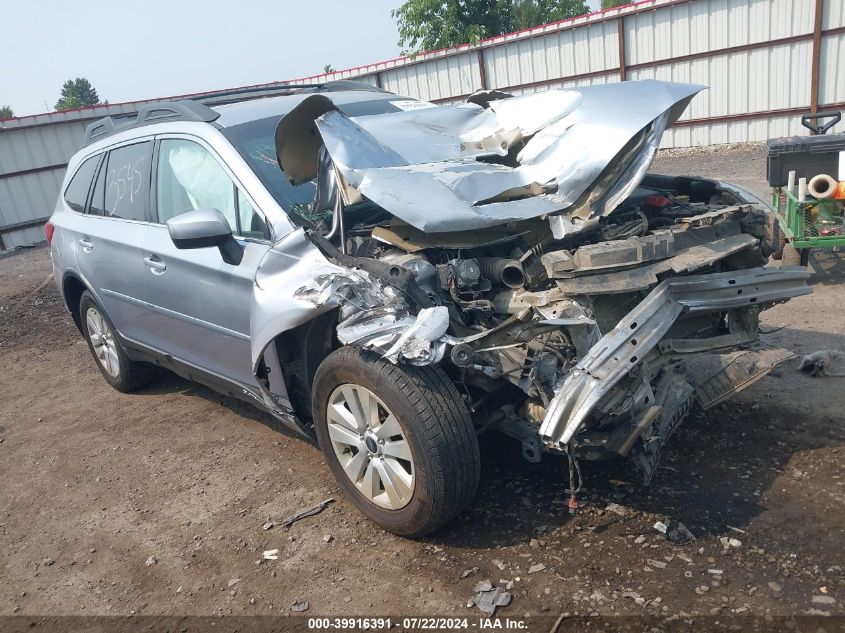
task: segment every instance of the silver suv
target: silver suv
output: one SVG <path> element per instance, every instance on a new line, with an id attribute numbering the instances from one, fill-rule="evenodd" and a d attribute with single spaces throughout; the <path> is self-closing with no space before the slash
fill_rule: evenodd
<path id="1" fill-rule="evenodd" d="M 646 81 L 515 96 L 495 91 L 476 93 L 464 103 L 437 106 L 349 82 L 294 88 L 272 96 L 235 95 L 223 106 L 183 100 L 143 108 L 130 117 L 102 119 L 87 128 L 84 148 L 71 159 L 55 211 L 46 229 L 58 286 L 106 381 L 124 393 L 146 385 L 162 367 L 254 404 L 318 443 L 342 489 L 374 522 L 400 535 L 421 536 L 446 523 L 470 503 L 480 477 L 478 435 L 492 430 L 517 439 L 528 462 L 553 453 L 563 457 L 573 503 L 581 485 L 580 460 L 629 459 L 648 484 L 664 444 L 693 406 L 710 407 L 762 376 L 791 353 L 759 344 L 758 313 L 772 304 L 809 291 L 804 268 L 764 268 L 779 239 L 770 209 L 742 188 L 699 178 L 646 174 L 663 134 L 702 87 Z"/>

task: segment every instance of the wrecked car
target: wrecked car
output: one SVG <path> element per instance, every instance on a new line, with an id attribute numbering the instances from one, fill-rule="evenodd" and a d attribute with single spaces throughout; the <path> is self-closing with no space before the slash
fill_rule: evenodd
<path id="1" fill-rule="evenodd" d="M 470 503 L 479 481 L 480 459 L 477 436 L 491 430 L 515 439 L 529 463 L 553 453 L 568 461 L 562 473 L 574 506 L 584 460 L 627 459 L 648 484 L 668 439 L 694 407 L 710 408 L 757 380 L 792 354 L 759 341 L 759 313 L 772 305 L 809 292 L 806 269 L 765 267 L 777 239 L 772 210 L 743 188 L 694 176 L 672 177 L 647 173 L 664 132 L 679 118 L 702 86 L 643 80 L 515 96 L 497 91 L 478 92 L 463 103 L 435 106 L 350 81 L 293 88 L 271 95 L 234 95 L 224 106 L 188 101 L 154 104 L 126 117 L 104 119 L 88 126 L 84 147 L 71 161 L 54 214 L 46 227 L 57 284 L 106 381 L 121 392 L 147 385 L 160 366 L 257 405 L 302 435 L 316 439 L 340 487 L 363 513 L 397 535 L 422 536 L 445 524 Z"/>

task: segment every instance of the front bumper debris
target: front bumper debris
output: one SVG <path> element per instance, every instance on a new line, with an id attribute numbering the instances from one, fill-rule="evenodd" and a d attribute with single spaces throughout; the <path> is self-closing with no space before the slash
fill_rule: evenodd
<path id="1" fill-rule="evenodd" d="M 673 278 L 663 281 L 632 311 L 617 324 L 615 328 L 597 342 L 571 372 L 560 381 L 539 430 L 540 440 L 552 447 L 563 450 L 587 419 L 598 402 L 650 352 L 658 346 L 672 326 L 683 315 L 724 311 L 780 302 L 812 292 L 806 283 L 811 273 L 805 268 L 792 267 L 780 269 L 761 268 L 742 271 Z M 724 340 L 725 347 L 742 343 L 738 339 Z M 722 400 L 717 396 L 707 400 Z"/>

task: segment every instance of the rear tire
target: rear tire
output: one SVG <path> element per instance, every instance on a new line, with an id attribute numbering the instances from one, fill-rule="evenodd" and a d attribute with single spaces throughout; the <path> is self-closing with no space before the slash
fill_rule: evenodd
<path id="1" fill-rule="evenodd" d="M 371 352 L 354 347 L 344 347 L 330 354 L 319 367 L 314 380 L 313 409 L 316 435 L 325 458 L 343 491 L 363 513 L 383 528 L 398 535 L 415 538 L 428 534 L 450 521 L 472 501 L 480 476 L 480 454 L 473 424 L 462 398 L 448 376 L 440 368 L 393 365 Z M 402 494 L 388 494 L 394 471 L 403 477 Z M 403 457 L 394 458 L 389 445 L 402 445 Z M 385 460 L 392 465 L 383 479 Z M 381 429 L 388 427 L 388 419 L 393 430 L 381 433 Z"/>
<path id="2" fill-rule="evenodd" d="M 90 292 L 86 290 L 81 294 L 79 312 L 82 332 L 98 368 L 107 382 L 118 391 L 126 393 L 134 391 L 150 383 L 158 374 L 157 368 L 151 364 L 130 360 L 116 336 L 114 327 L 109 318 Z"/>

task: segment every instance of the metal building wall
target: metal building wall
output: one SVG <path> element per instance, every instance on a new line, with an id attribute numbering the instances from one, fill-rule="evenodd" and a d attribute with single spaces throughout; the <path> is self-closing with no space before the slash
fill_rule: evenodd
<path id="1" fill-rule="evenodd" d="M 704 84 L 710 88 L 695 98 L 682 119 L 664 137 L 664 148 L 766 140 L 772 137 L 808 133 L 799 125 L 802 113 L 828 108 L 845 109 L 845 0 L 646 0 L 629 5 L 482 41 L 479 45 L 467 45 L 284 82 L 304 84 L 354 78 L 398 93 L 439 103 L 460 102 L 476 90 L 497 88 L 516 93 L 636 79 L 652 78 Z M 66 162 L 81 142 L 85 125 L 93 119 L 132 110 L 146 101 L 0 121 L 0 236 L 6 248 L 41 240 L 41 226 L 5 232 L 2 227 L 41 220 L 52 212 Z M 253 88 L 272 90 L 284 84 L 272 83 Z"/>
<path id="2" fill-rule="evenodd" d="M 813 109 L 845 109 L 845 0 L 648 0 L 634 4 L 487 40 L 479 44 L 425 54 L 298 80 L 304 82 L 340 78 L 359 78 L 406 95 L 438 102 L 459 102 L 475 90 L 496 88 L 518 93 L 607 82 L 653 78 L 704 84 L 710 88 L 696 98 L 678 125 L 664 136 L 663 147 L 678 147 L 765 140 L 772 137 L 808 133 L 800 124 L 801 115 Z"/>
<path id="3" fill-rule="evenodd" d="M 100 118 L 134 112 L 141 106 L 179 98 L 202 96 L 205 103 L 226 103 L 228 90 L 196 94 L 100 106 L 22 117 L 0 121 L 0 251 L 39 242 L 44 239 L 43 224 L 53 212 L 69 158 L 81 147 L 87 125 Z M 271 92 L 286 84 L 276 82 L 248 88 L 252 97 L 261 96 L 266 91 Z"/>
<path id="4" fill-rule="evenodd" d="M 0 250 L 35 243 L 44 239 L 42 224 L 54 209 L 68 160 L 81 146 L 86 126 L 93 120 L 107 116 L 136 111 L 138 103 L 94 107 L 13 119 L 0 123 L 0 232 Z"/>

